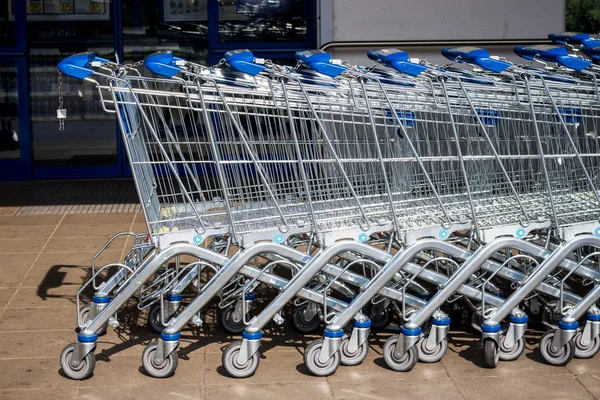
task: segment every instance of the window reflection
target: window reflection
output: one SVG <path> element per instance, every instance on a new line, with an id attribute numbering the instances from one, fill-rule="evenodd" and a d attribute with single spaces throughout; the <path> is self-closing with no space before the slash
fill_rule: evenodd
<path id="1" fill-rule="evenodd" d="M 237 42 L 243 43 L 256 41 L 271 42 L 304 42 L 308 40 L 307 31 L 307 18 L 310 0 L 219 0 L 219 39 L 220 43 Z"/>
<path id="2" fill-rule="evenodd" d="M 196 62 L 205 64 L 207 59 L 207 41 L 208 35 L 207 12 L 207 0 L 123 0 L 123 20 L 124 52 L 125 62 L 134 62 L 142 59 L 150 53 L 161 50 L 171 50 L 178 56 Z"/>
<path id="3" fill-rule="evenodd" d="M 17 103 L 18 96 L 17 89 L 17 68 L 14 63 L 0 62 L 0 158 L 20 158 L 18 135 L 19 125 Z"/>

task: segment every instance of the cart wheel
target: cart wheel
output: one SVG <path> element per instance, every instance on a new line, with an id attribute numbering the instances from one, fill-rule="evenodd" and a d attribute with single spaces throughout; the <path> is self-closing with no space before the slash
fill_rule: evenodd
<path id="1" fill-rule="evenodd" d="M 158 305 L 153 307 L 150 311 L 148 315 L 148 319 L 151 327 L 154 331 L 158 333 L 162 333 L 166 326 L 162 324 L 161 319 L 161 309 L 160 305 Z"/>
<path id="2" fill-rule="evenodd" d="M 594 357 L 600 349 L 600 339 L 597 335 L 588 345 L 581 344 L 582 332 L 583 331 L 579 331 L 576 335 L 573 340 L 575 347 L 575 358 L 586 359 Z"/>
<path id="3" fill-rule="evenodd" d="M 365 311 L 365 314 L 368 316 L 372 323 L 371 328 L 374 329 L 383 329 L 390 325 L 393 318 L 393 314 L 388 307 L 379 307 L 376 305 L 371 304 Z"/>
<path id="4" fill-rule="evenodd" d="M 447 351 L 448 345 L 448 341 L 446 337 L 431 350 L 427 349 L 426 345 L 427 337 L 423 336 L 417 344 L 418 348 L 418 361 L 426 363 L 434 363 L 439 361 L 443 358 Z"/>
<path id="5" fill-rule="evenodd" d="M 539 348 L 542 356 L 548 364 L 556 366 L 563 366 L 569 363 L 575 354 L 575 347 L 572 340 L 568 342 L 560 349 L 556 352 L 552 351 L 552 344 L 556 331 L 554 330 L 549 330 L 541 338 Z"/>
<path id="6" fill-rule="evenodd" d="M 293 313 L 293 322 L 294 326 L 298 331 L 302 333 L 309 334 L 314 332 L 321 326 L 321 321 L 319 315 L 315 314 L 312 319 L 308 320 L 305 312 L 308 306 L 308 303 L 305 303 L 297 307 L 296 307 Z"/>
<path id="7" fill-rule="evenodd" d="M 239 364 L 238 357 L 242 342 L 241 340 L 237 340 L 228 345 L 224 350 L 222 356 L 222 365 L 230 376 L 236 378 L 246 378 L 254 375 L 259 365 L 260 358 L 260 354 L 258 351 L 254 353 L 247 362 L 243 364 Z"/>
<path id="8" fill-rule="evenodd" d="M 329 376 L 335 373 L 340 364 L 341 357 L 339 351 L 337 352 L 324 363 L 319 362 L 319 356 L 321 352 L 324 341 L 323 339 L 318 339 L 309 344 L 305 349 L 304 358 L 304 364 L 311 373 L 316 376 Z"/>
<path id="9" fill-rule="evenodd" d="M 342 341 L 340 349 L 340 357 L 341 355 L 340 363 L 345 366 L 351 366 L 358 365 L 362 363 L 366 357 L 368 353 L 369 347 L 368 341 L 365 341 L 353 354 L 348 350 L 349 342 L 349 337 L 345 336 Z"/>
<path id="10" fill-rule="evenodd" d="M 501 334 L 499 341 L 500 341 L 499 352 L 499 360 L 506 361 L 512 361 L 518 359 L 525 350 L 525 341 L 523 337 L 514 343 L 512 347 L 508 348 L 505 345 L 505 336 Z"/>
<path id="11" fill-rule="evenodd" d="M 95 368 L 95 356 L 93 351 L 87 354 L 77 367 L 71 363 L 75 346 L 75 343 L 70 343 L 62 351 L 60 359 L 60 363 L 63 371 L 68 378 L 75 380 L 83 380 L 92 376 Z"/>
<path id="12" fill-rule="evenodd" d="M 233 313 L 235 309 L 235 306 L 231 306 L 223 310 L 220 321 L 222 326 L 228 333 L 235 334 L 239 334 L 243 332 L 246 327 L 242 318 L 238 323 L 232 320 Z M 253 314 L 249 311 L 245 319 L 249 320 L 253 318 Z"/>
<path id="13" fill-rule="evenodd" d="M 498 364 L 500 354 L 498 348 L 498 344 L 494 340 L 490 339 L 486 339 L 484 342 L 484 362 L 486 367 L 491 368 L 496 368 Z"/>
<path id="14" fill-rule="evenodd" d="M 399 336 L 400 335 L 394 335 L 387 340 L 383 348 L 383 358 L 389 368 L 395 371 L 402 372 L 407 372 L 413 369 L 419 358 L 417 346 L 412 346 L 400 360 L 394 354 L 395 349 Z"/>
<path id="15" fill-rule="evenodd" d="M 172 376 L 177 368 L 178 364 L 178 357 L 176 349 L 166 357 L 161 364 L 157 364 L 155 360 L 155 354 L 158 346 L 157 342 L 152 342 L 147 345 L 142 355 L 142 363 L 144 368 L 149 375 L 155 378 L 164 378 Z"/>
<path id="16" fill-rule="evenodd" d="M 85 325 L 89 319 L 90 305 L 86 305 L 80 309 L 79 314 L 81 322 Z M 101 329 L 100 330 L 100 331 L 96 333 L 100 336 L 105 335 L 107 330 L 107 324 L 103 324 Z M 79 328 L 82 329 L 81 325 Z"/>

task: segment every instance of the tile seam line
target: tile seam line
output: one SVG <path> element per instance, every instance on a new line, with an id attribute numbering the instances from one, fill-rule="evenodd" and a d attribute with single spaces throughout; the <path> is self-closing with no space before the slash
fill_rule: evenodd
<path id="1" fill-rule="evenodd" d="M 442 363 L 440 359 L 440 363 L 443 369 L 447 376 L 458 391 L 462 397 L 462 398 L 466 400 L 467 398 L 466 396 L 458 385 L 449 373 L 448 369 L 446 367 L 443 362 Z"/>
<path id="2" fill-rule="evenodd" d="M 569 371 L 571 375 L 584 390 L 594 399 L 598 399 L 583 383 L 576 374 L 572 371 L 571 370 L 568 365 L 566 367 L 568 371 Z"/>
<path id="3" fill-rule="evenodd" d="M 63 215 L 58 223 L 55 228 L 49 236 L 44 244 L 38 253 L 38 254 L 32 263 L 24 277 L 20 283 L 19 286 L 11 298 L 6 305 L 5 309 L 0 313 L 0 319 L 1 319 L 5 311 L 10 305 L 16 296 L 22 284 L 25 280 L 33 268 L 33 267 L 40 257 L 42 253 L 51 240 L 54 234 L 58 229 L 65 217 L 65 215 Z"/>

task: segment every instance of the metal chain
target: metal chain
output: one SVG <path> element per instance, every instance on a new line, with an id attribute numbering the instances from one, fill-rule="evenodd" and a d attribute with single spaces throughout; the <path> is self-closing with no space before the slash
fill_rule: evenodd
<path id="1" fill-rule="evenodd" d="M 58 110 L 63 110 L 63 97 L 62 88 L 63 80 L 62 73 L 59 69 L 58 74 Z M 65 129 L 65 123 L 64 118 L 62 118 L 57 115 L 57 116 L 59 120 L 59 131 L 64 131 Z"/>

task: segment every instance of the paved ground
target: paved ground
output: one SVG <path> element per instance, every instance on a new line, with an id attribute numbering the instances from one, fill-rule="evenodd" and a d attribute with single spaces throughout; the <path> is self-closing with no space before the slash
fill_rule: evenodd
<path id="1" fill-rule="evenodd" d="M 210 323 L 198 332 L 184 332 L 177 374 L 169 379 L 157 380 L 145 375 L 141 366 L 141 354 L 145 344 L 155 337 L 146 326 L 145 315 L 134 310 L 124 313 L 122 327 L 101 337 L 98 344 L 96 372 L 92 378 L 82 382 L 72 381 L 61 375 L 58 359 L 62 348 L 75 339 L 75 294 L 88 273 L 91 256 L 114 233 L 125 230 L 143 231 L 144 227 L 140 214 L 131 213 L 76 215 L 16 215 L 21 207 L 40 189 L 37 185 L 0 185 L 0 399 L 195 399 L 358 399 L 442 398 L 446 399 L 513 398 L 542 399 L 583 399 L 600 397 L 600 357 L 590 360 L 574 360 L 565 368 L 551 367 L 542 363 L 535 349 L 540 332 L 528 331 L 527 353 L 515 362 L 503 363 L 494 371 L 480 367 L 482 356 L 476 335 L 457 331 L 451 332 L 450 349 L 441 363 L 428 365 L 419 363 L 411 373 L 396 373 L 385 368 L 380 349 L 389 333 L 372 334 L 369 356 L 361 366 L 341 367 L 333 377 L 317 378 L 308 374 L 302 363 L 303 348 L 313 338 L 299 336 L 287 325 L 267 331 L 259 369 L 254 377 L 244 380 L 235 380 L 226 376 L 221 366 L 221 349 L 234 339 Z M 110 249 L 102 261 L 115 261 L 125 255 L 128 243 L 123 240 Z"/>

